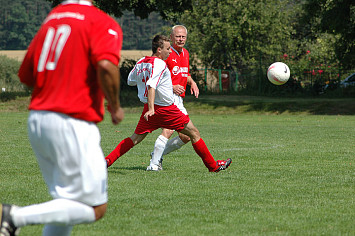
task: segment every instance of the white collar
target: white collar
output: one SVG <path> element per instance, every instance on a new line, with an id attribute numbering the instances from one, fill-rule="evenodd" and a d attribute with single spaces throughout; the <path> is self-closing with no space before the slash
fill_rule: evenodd
<path id="1" fill-rule="evenodd" d="M 92 6 L 92 2 L 84 0 L 67 0 L 62 3 L 63 5 L 68 4 L 77 4 L 81 5 Z"/>
<path id="2" fill-rule="evenodd" d="M 180 52 L 178 51 L 173 47 L 170 48 L 176 53 L 176 54 L 180 56 Z M 181 52 L 184 56 L 184 50 L 183 47 Z"/>

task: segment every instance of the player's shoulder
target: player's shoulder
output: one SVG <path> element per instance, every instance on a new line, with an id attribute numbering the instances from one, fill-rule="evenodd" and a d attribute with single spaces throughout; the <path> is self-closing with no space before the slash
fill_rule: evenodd
<path id="1" fill-rule="evenodd" d="M 156 65 L 153 67 L 159 67 L 157 68 L 165 69 L 167 66 L 166 62 L 163 60 L 159 58 L 155 57 L 154 61 L 154 65 Z"/>
<path id="2" fill-rule="evenodd" d="M 143 63 L 147 63 L 151 64 L 155 67 L 159 67 L 164 66 L 165 68 L 166 64 L 162 59 L 161 59 L 157 57 L 153 56 L 146 56 L 142 58 L 137 61 L 138 64 Z"/>
<path id="3" fill-rule="evenodd" d="M 93 15 L 94 13 L 96 20 L 95 18 L 96 22 L 99 21 L 100 21 L 102 25 L 102 23 L 118 25 L 118 23 L 110 16 L 103 11 L 99 9 L 97 7 L 93 7 L 91 8 Z"/>
<path id="4" fill-rule="evenodd" d="M 183 48 L 183 51 L 185 56 L 189 56 L 189 53 L 187 49 L 185 48 Z"/>

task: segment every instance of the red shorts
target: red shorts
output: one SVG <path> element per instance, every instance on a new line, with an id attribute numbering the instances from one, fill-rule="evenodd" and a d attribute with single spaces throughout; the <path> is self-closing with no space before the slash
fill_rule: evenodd
<path id="1" fill-rule="evenodd" d="M 184 114 L 178 109 L 176 105 L 164 106 L 154 105 L 155 112 L 153 116 L 149 117 L 147 122 L 144 118 L 144 114 L 148 111 L 148 104 L 145 104 L 142 114 L 136 128 L 135 133 L 138 134 L 143 134 L 148 132 L 150 133 L 155 130 L 159 128 L 163 128 L 175 130 L 180 132 L 190 120 L 189 116 Z"/>

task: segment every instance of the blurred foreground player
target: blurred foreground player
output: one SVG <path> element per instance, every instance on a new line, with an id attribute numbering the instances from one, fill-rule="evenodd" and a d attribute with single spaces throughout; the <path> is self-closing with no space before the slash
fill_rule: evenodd
<path id="1" fill-rule="evenodd" d="M 215 161 L 201 137 L 199 131 L 193 124 L 187 115 L 181 112 L 179 108 L 174 103 L 173 87 L 169 69 L 163 60 L 166 60 L 171 52 L 169 38 L 162 35 L 156 35 L 152 42 L 152 49 L 153 55 L 142 58 L 138 61 L 128 77 L 128 84 L 131 86 L 137 86 L 138 90 L 138 96 L 141 102 L 144 103 L 144 108 L 136 128 L 132 136 L 121 141 L 118 145 L 106 158 L 107 166 L 111 166 L 117 159 L 143 140 L 151 132 L 159 128 L 164 128 L 178 131 L 190 137 L 194 149 L 210 172 L 217 172 L 221 170 L 225 170 L 232 163 L 231 159 Z M 157 171 L 159 166 L 151 166 L 150 170 Z"/>
<path id="2" fill-rule="evenodd" d="M 29 47 L 27 53 L 19 71 L 20 81 L 33 89 L 32 98 L 29 106 L 28 131 L 30 143 L 36 155 L 39 166 L 53 200 L 39 204 L 22 207 L 4 204 L 0 204 L 1 213 L 0 218 L 1 226 L 0 235 L 17 235 L 20 227 L 36 224 L 44 224 L 43 235 L 48 236 L 70 235 L 74 224 L 90 223 L 102 218 L 106 211 L 107 205 L 107 170 L 103 152 L 100 146 L 100 134 L 96 124 L 103 120 L 104 110 L 104 97 L 106 97 L 113 124 L 119 124 L 125 116 L 119 102 L 119 71 L 118 67 L 122 42 L 122 32 L 120 26 L 109 16 L 92 5 L 92 0 L 70 1 L 64 2 L 50 12 Z"/>

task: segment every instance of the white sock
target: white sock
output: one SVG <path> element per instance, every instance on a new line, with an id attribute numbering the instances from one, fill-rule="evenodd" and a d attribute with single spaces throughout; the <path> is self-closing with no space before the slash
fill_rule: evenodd
<path id="1" fill-rule="evenodd" d="M 45 226 L 43 230 L 42 236 L 70 236 L 71 232 L 73 228 L 73 226 L 68 226 L 50 225 L 45 225 Z"/>
<path id="2" fill-rule="evenodd" d="M 21 207 L 11 212 L 15 226 L 20 227 L 27 225 L 40 224 L 70 225 L 85 223 L 90 223 L 95 221 L 95 213 L 93 208 L 83 203 L 71 200 L 65 199 L 57 199 L 43 203 L 22 207 Z"/>
<path id="3" fill-rule="evenodd" d="M 161 158 L 166 145 L 168 141 L 169 140 L 162 135 L 160 135 L 157 139 L 155 143 L 154 149 L 152 157 L 151 164 L 158 165 Z"/>
<path id="4" fill-rule="evenodd" d="M 166 145 L 164 150 L 163 155 L 166 155 L 180 148 L 184 145 L 186 144 L 181 140 L 179 136 L 178 136 L 174 137 L 175 138 L 169 140 Z"/>

